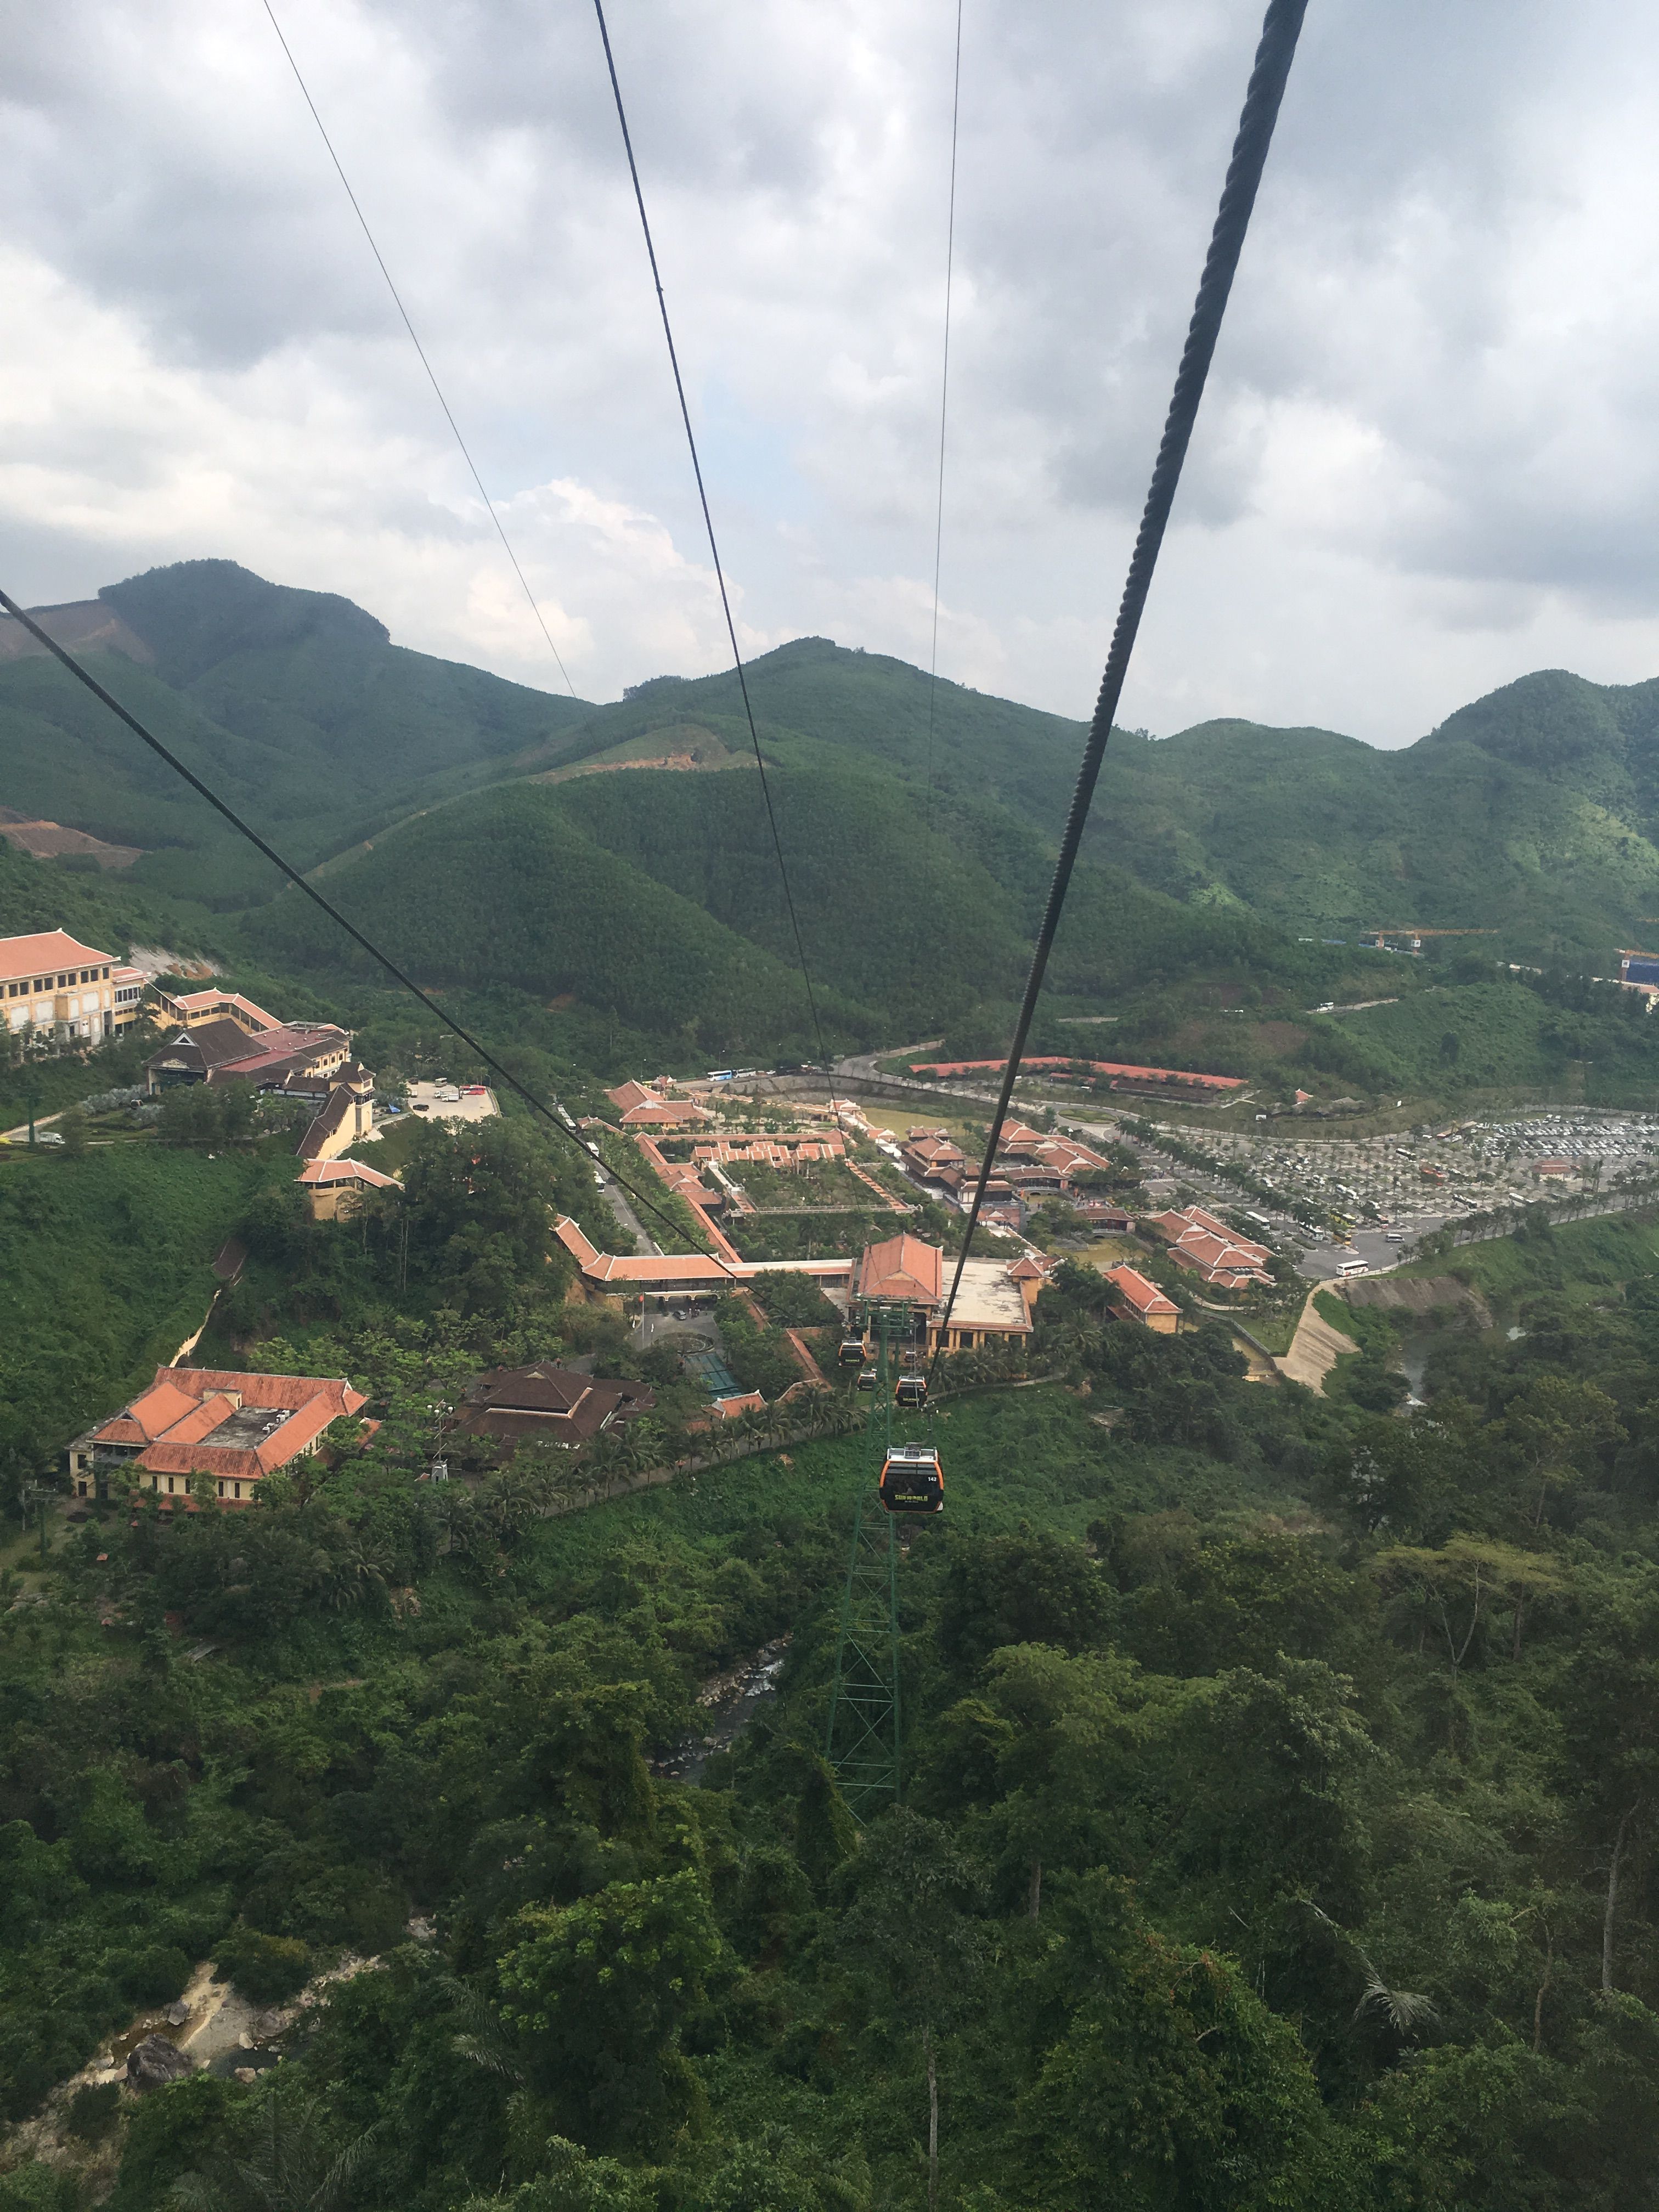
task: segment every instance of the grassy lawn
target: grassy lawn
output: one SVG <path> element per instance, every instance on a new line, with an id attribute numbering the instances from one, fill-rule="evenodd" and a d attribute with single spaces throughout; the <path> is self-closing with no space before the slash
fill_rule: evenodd
<path id="1" fill-rule="evenodd" d="M 1238 1316 L 1241 1325 L 1272 1352 L 1281 1355 L 1288 1351 L 1300 1316 L 1301 1306 L 1299 1302 L 1285 1310 L 1261 1313 L 1243 1313 Z"/>
<path id="2" fill-rule="evenodd" d="M 345 1158 L 357 1159 L 387 1175 L 398 1173 L 406 1164 L 416 1140 L 415 1133 L 429 1118 L 410 1112 L 382 1124 L 380 1133 L 348 1148 Z"/>
<path id="3" fill-rule="evenodd" d="M 1150 1257 L 1146 1249 L 1134 1239 L 1121 1235 L 1104 1235 L 1084 1248 L 1072 1250 L 1066 1255 L 1083 1265 L 1092 1265 L 1103 1272 L 1121 1264 L 1136 1265 Z"/>
<path id="4" fill-rule="evenodd" d="M 835 1205 L 850 1212 L 866 1206 L 873 1212 L 880 1210 L 868 1186 L 839 1164 L 816 1162 L 794 1169 L 782 1169 L 758 1162 L 733 1162 L 724 1170 L 742 1186 L 757 1207 L 769 1209 Z"/>

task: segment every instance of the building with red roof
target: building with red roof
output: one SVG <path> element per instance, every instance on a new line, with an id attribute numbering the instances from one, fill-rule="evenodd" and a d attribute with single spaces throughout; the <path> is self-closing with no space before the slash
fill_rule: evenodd
<path id="1" fill-rule="evenodd" d="M 81 943 L 60 929 L 0 939 L 0 1029 L 16 1041 L 87 1045 L 101 1042 L 115 1032 L 114 956 Z"/>
<path id="2" fill-rule="evenodd" d="M 1266 1264 L 1271 1255 L 1267 1247 L 1237 1236 L 1224 1222 L 1198 1206 L 1146 1217 L 1141 1225 L 1169 1245 L 1171 1257 L 1177 1265 L 1198 1273 L 1207 1286 L 1238 1291 L 1251 1284 L 1270 1285 L 1273 1279 Z"/>
<path id="3" fill-rule="evenodd" d="M 397 1179 L 359 1161 L 342 1159 L 317 1159 L 309 1162 L 298 1177 L 314 1220 L 330 1220 L 355 1212 L 362 1205 L 364 1194 L 371 1190 L 386 1189 L 401 1193 Z"/>
<path id="4" fill-rule="evenodd" d="M 1109 1289 L 1107 1303 L 1109 1310 L 1120 1319 L 1135 1321 L 1155 1333 L 1174 1334 L 1179 1324 L 1179 1310 L 1171 1299 L 1137 1270 L 1126 1265 L 1103 1271 Z"/>
<path id="5" fill-rule="evenodd" d="M 133 1469 L 137 1491 L 149 1492 L 164 1509 L 195 1510 L 190 1486 L 194 1477 L 211 1478 L 217 1498 L 228 1506 L 251 1504 L 261 1480 L 299 1457 L 313 1454 L 332 1421 L 356 1413 L 367 1401 L 343 1379 L 261 1375 L 182 1367 L 160 1367 L 151 1385 L 120 1413 L 83 1433 L 68 1447 L 71 1490 L 77 1498 L 107 1496 L 110 1474 L 118 1468 Z"/>
<path id="6" fill-rule="evenodd" d="M 192 1030 L 181 1029 L 146 1061 L 147 1085 L 151 1091 L 192 1082 L 249 1081 L 263 1090 L 279 1090 L 302 1078 L 319 1081 L 339 1077 L 351 1060 L 351 1035 L 331 1024 L 281 1024 L 252 1035 L 228 1016 L 214 1018 Z M 358 1071 L 363 1081 L 372 1082 L 364 1071 Z"/>
<path id="7" fill-rule="evenodd" d="M 190 1030 L 220 1019 L 234 1020 L 247 1035 L 256 1035 L 283 1026 L 278 1018 L 239 993 L 218 988 L 206 988 L 195 992 L 171 994 L 157 989 L 155 1000 L 158 1016 Z"/>
<path id="8" fill-rule="evenodd" d="M 886 1302 L 904 1302 L 935 1306 L 942 1303 L 942 1250 L 906 1231 L 896 1236 L 866 1248 L 857 1274 L 854 1294 L 860 1298 Z"/>

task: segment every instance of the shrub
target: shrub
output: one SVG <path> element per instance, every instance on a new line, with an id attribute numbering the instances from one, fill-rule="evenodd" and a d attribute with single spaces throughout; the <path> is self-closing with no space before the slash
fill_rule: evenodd
<path id="1" fill-rule="evenodd" d="M 70 2133 L 87 2143 L 100 2142 L 111 2132 L 118 2118 L 120 2105 L 120 2089 L 117 2082 L 83 2086 L 72 2098 L 67 2109 L 66 2124 Z"/>
<path id="2" fill-rule="evenodd" d="M 59 2172 L 40 2161 L 33 2160 L 0 2176 L 0 2212 L 75 2212 L 79 2200 L 79 2191 L 72 2176 Z"/>
<path id="3" fill-rule="evenodd" d="M 255 2003 L 276 2004 L 296 1993 L 309 1977 L 310 1960 L 307 1947 L 299 1939 L 270 1936 L 239 1925 L 221 1941 L 215 1955 L 217 1972 L 229 1978 L 244 1996 Z"/>
<path id="4" fill-rule="evenodd" d="M 191 1962 L 182 1949 L 170 1944 L 155 1943 L 112 1961 L 124 1996 L 136 2006 L 156 2005 L 170 2002 L 180 1994 L 191 1977 Z"/>

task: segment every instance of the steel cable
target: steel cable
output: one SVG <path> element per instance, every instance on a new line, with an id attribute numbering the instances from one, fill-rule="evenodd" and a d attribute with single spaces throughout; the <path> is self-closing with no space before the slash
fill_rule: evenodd
<path id="1" fill-rule="evenodd" d="M 930 834 L 925 848 L 930 867 L 932 854 L 934 744 L 938 677 L 939 634 L 952 299 L 963 0 L 957 0 L 954 50 L 951 152 L 947 210 L 947 245 L 943 335 L 929 680 L 925 774 L 925 826 Z"/>
<path id="2" fill-rule="evenodd" d="M 751 742 L 789 921 L 822 1065 L 834 1107 L 833 1071 L 826 1047 L 757 730 L 685 391 L 602 0 L 594 0 L 599 27 L 658 305 L 729 642 Z"/>
<path id="3" fill-rule="evenodd" d="M 80 682 L 286 878 L 473 1053 L 563 1139 L 592 1160 L 598 1161 L 620 1188 L 676 1236 L 685 1235 L 685 1228 L 611 1167 L 603 1156 L 532 1091 L 343 914 L 94 677 L 89 671 L 1 588 L 0 606 L 22 626 Z M 734 1281 L 734 1272 L 719 1253 L 705 1253 Z"/>
<path id="4" fill-rule="evenodd" d="M 1231 155 L 1116 620 L 1097 703 L 963 1237 L 941 1321 L 930 1375 L 943 1351 L 1101 767 L 1273 133 L 1309 0 L 1272 0 L 1265 16 Z"/>
<path id="5" fill-rule="evenodd" d="M 489 495 L 348 177 L 270 1 L 262 0 L 267 15 L 395 305 L 528 603 L 573 699 L 577 695 L 543 613 Z"/>

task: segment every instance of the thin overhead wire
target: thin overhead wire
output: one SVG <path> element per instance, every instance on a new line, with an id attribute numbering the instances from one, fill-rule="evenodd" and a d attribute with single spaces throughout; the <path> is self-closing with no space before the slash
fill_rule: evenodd
<path id="1" fill-rule="evenodd" d="M 263 0 L 265 12 L 396 307 L 528 603 L 573 699 L 577 695 L 546 621 L 434 372 L 276 16 L 270 0 Z"/>
<path id="2" fill-rule="evenodd" d="M 605 1161 L 602 1155 L 529 1088 L 360 929 L 93 676 L 79 659 L 53 638 L 32 615 L 0 588 L 0 608 L 8 613 L 258 852 L 489 1068 L 565 1140 L 589 1159 L 599 1161 L 620 1188 L 676 1237 L 684 1236 L 685 1227 Z M 714 1259 L 724 1273 L 736 1280 L 734 1272 L 718 1252 L 702 1255 Z"/>
<path id="3" fill-rule="evenodd" d="M 964 1236 L 939 1328 L 934 1364 L 943 1346 L 974 1237 L 1091 805 L 1259 187 L 1307 6 L 1307 0 L 1272 0 L 1267 11 L 1219 205 L 1128 571 L 1095 709 Z"/>
<path id="4" fill-rule="evenodd" d="M 832 1067 L 824 1042 L 811 975 L 791 885 L 748 685 L 685 391 L 602 0 L 594 0 L 598 23 L 657 301 L 732 658 L 751 742 L 797 957 L 806 993 L 820 1061 L 827 1079 L 832 1079 Z"/>
<path id="5" fill-rule="evenodd" d="M 937 490 L 925 784 L 925 822 L 930 832 L 933 825 L 933 760 L 937 695 L 944 502 L 945 499 L 958 140 L 963 0 L 957 0 L 947 221 L 946 260 L 938 451 Z"/>

